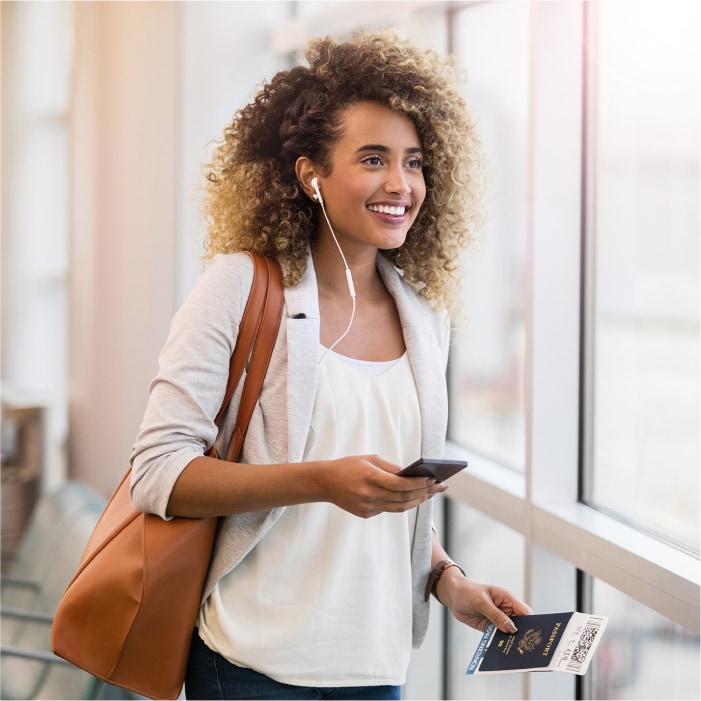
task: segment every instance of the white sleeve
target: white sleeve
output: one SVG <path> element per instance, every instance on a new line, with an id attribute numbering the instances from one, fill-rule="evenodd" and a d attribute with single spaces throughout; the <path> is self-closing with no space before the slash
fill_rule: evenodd
<path id="1" fill-rule="evenodd" d="M 130 459 L 132 467 L 131 498 L 136 509 L 166 518 L 166 509 L 174 484 L 182 472 L 193 459 L 204 454 L 216 439 L 218 428 L 213 421 L 222 403 L 227 382 L 230 358 L 235 347 L 239 324 L 252 285 L 253 265 L 249 256 L 244 254 L 217 255 L 198 280 L 193 290 L 172 320 L 167 340 L 160 354 L 158 374 L 150 384 L 147 407 Z"/>

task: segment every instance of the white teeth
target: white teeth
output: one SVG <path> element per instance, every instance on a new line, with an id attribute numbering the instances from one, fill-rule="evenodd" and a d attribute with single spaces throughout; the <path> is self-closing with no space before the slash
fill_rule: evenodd
<path id="1" fill-rule="evenodd" d="M 398 206 L 376 205 L 370 205 L 368 208 L 372 211 L 385 214 L 396 216 L 404 215 L 406 208 L 405 206 Z"/>

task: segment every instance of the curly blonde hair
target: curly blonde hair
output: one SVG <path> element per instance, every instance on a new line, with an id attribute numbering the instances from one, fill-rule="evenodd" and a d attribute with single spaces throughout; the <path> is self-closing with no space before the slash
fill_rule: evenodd
<path id="1" fill-rule="evenodd" d="M 237 112 L 205 167 L 206 177 L 205 214 L 208 221 L 204 257 L 247 250 L 287 261 L 285 285 L 295 285 L 304 273 L 308 251 L 313 245 L 318 226 L 318 207 L 308 199 L 296 177 L 295 164 L 300 155 L 308 157 L 321 172 L 329 172 L 331 151 L 341 135 L 343 110 L 362 101 L 380 104 L 407 116 L 415 125 L 424 153 L 425 201 L 401 248 L 380 252 L 403 272 L 404 278 L 438 309 L 454 310 L 460 274 L 459 253 L 472 239 L 481 217 L 482 178 L 480 172 L 481 145 L 462 96 L 452 57 L 440 57 L 435 51 L 418 49 L 394 30 L 373 33 L 363 32 L 344 42 L 322 37 L 309 42 L 305 54 L 308 65 L 281 71 L 262 87 L 250 104 Z"/>

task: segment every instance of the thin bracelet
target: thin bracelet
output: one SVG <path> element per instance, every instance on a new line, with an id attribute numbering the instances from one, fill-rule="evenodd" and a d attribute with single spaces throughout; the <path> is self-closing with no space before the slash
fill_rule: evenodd
<path id="1" fill-rule="evenodd" d="M 425 601 L 427 601 L 432 593 L 436 596 L 436 599 L 440 601 L 435 593 L 435 589 L 438 582 L 444 571 L 450 567 L 457 567 L 465 577 L 467 576 L 464 570 L 458 565 L 450 559 L 446 559 L 438 562 L 432 569 L 429 575 L 426 586 L 424 597 Z"/>

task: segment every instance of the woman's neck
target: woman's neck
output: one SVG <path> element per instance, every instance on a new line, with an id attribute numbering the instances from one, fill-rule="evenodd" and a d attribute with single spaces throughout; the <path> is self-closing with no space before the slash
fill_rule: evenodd
<path id="1" fill-rule="evenodd" d="M 326 294 L 333 296 L 345 296 L 349 295 L 349 289 L 344 261 L 335 243 L 329 238 L 318 242 L 313 252 L 313 256 L 318 288 Z M 369 248 L 362 251 L 344 251 L 345 258 L 352 275 L 353 285 L 357 294 L 369 295 L 376 294 L 383 289 L 382 283 L 376 267 L 377 250 Z"/>

